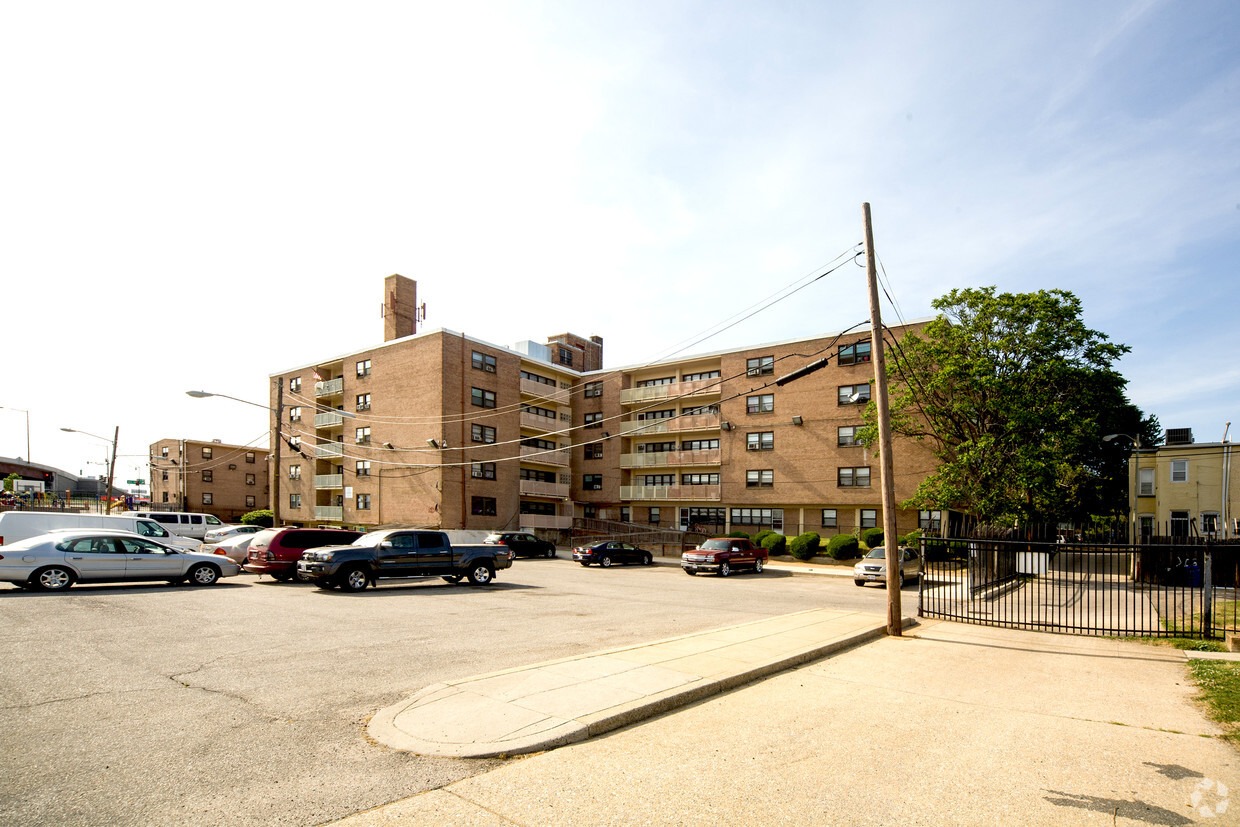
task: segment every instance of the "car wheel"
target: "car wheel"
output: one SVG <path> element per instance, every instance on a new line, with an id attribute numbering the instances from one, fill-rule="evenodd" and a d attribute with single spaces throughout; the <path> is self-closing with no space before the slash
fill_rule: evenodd
<path id="1" fill-rule="evenodd" d="M 720 576 L 724 577 L 728 577 L 731 573 L 731 569 L 730 564 L 725 560 L 720 566 L 719 572 Z"/>
<path id="2" fill-rule="evenodd" d="M 471 585 L 477 586 L 490 584 L 494 577 L 494 572 L 488 565 L 480 563 L 473 566 L 468 573 L 468 578 Z"/>
<path id="3" fill-rule="evenodd" d="M 690 576 L 696 576 L 696 572 L 692 570 L 688 569 L 682 569 Z"/>
<path id="4" fill-rule="evenodd" d="M 208 564 L 199 564 L 190 569 L 188 573 L 187 579 L 191 586 L 206 586 L 215 584 L 218 581 L 220 574 L 219 570 Z"/>
<path id="5" fill-rule="evenodd" d="M 645 554 L 642 561 L 642 565 L 648 566 L 653 563 L 653 558 L 651 554 Z"/>
<path id="6" fill-rule="evenodd" d="M 368 574 L 365 569 L 357 566 L 353 566 L 342 573 L 340 580 L 341 588 L 347 591 L 354 592 L 359 592 L 364 590 L 370 583 L 370 579 Z"/>
<path id="7" fill-rule="evenodd" d="M 44 591 L 56 591 L 68 589 L 73 585 L 75 577 L 72 571 L 66 568 L 58 566 L 52 566 L 40 570 L 34 573 L 28 582 L 29 587 Z"/>
<path id="8" fill-rule="evenodd" d="M 589 565 L 589 563 L 585 561 L 581 561 L 580 565 L 581 564 L 584 567 L 588 567 Z"/>
<path id="9" fill-rule="evenodd" d="M 329 579 L 321 579 L 313 581 L 318 588 L 325 590 L 331 590 L 336 587 L 336 583 Z"/>
<path id="10" fill-rule="evenodd" d="M 906 579 L 903 571 L 900 571 L 899 582 L 898 588 L 903 589 L 906 583 Z"/>
<path id="11" fill-rule="evenodd" d="M 287 582 L 293 579 L 293 575 L 289 572 L 273 572 L 270 576 L 275 580 L 279 582 Z"/>
<path id="12" fill-rule="evenodd" d="M 448 576 L 442 576 L 443 580 L 451 584 L 455 584 L 459 583 L 462 577 L 461 575 L 452 575 Z"/>
<path id="13" fill-rule="evenodd" d="M 755 573 L 762 573 L 764 566 L 764 561 L 760 558 L 756 560 L 754 567 Z"/>
<path id="14" fill-rule="evenodd" d="M 854 582 L 856 586 L 860 587 L 864 587 L 866 581 L 858 579 L 855 579 Z"/>
<path id="15" fill-rule="evenodd" d="M 548 559 L 556 557 L 556 551 L 554 547 L 546 550 L 545 555 Z"/>
<path id="16" fill-rule="evenodd" d="M 610 567 L 612 564 L 612 559 L 608 556 L 603 556 L 599 562 L 600 566 L 604 568 Z"/>

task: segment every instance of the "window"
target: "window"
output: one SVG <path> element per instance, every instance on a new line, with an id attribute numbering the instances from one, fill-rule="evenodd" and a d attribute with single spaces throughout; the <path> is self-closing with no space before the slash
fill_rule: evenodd
<path id="1" fill-rule="evenodd" d="M 557 413 L 553 410 L 533 405 L 521 404 L 522 413 L 527 413 L 541 417 L 555 419 Z M 493 403 L 490 407 L 494 407 Z"/>
<path id="2" fill-rule="evenodd" d="M 358 378 L 363 378 L 371 376 L 371 360 L 358 361 L 356 365 L 356 374 Z"/>
<path id="3" fill-rule="evenodd" d="M 211 459 L 213 455 L 213 448 L 209 446 L 204 446 L 201 450 L 201 455 L 203 459 Z"/>
<path id="4" fill-rule="evenodd" d="M 357 461 L 356 465 L 355 474 L 358 477 L 369 477 L 371 465 L 370 461 Z"/>
<path id="5" fill-rule="evenodd" d="M 523 468 L 519 471 L 520 479 L 553 484 L 557 482 L 557 476 L 555 472 Z"/>
<path id="6" fill-rule="evenodd" d="M 487 408 L 496 408 L 496 396 L 494 392 L 474 387 L 476 388 L 471 388 L 471 403 L 475 406 Z"/>
<path id="7" fill-rule="evenodd" d="M 870 384 L 864 384 L 839 386 L 838 391 L 838 405 L 859 404 L 864 404 L 870 401 L 871 395 Z"/>
<path id="8" fill-rule="evenodd" d="M 860 509 L 860 528 L 864 529 L 877 527 L 877 509 Z"/>
<path id="9" fill-rule="evenodd" d="M 1170 531 L 1172 537 L 1183 538 L 1187 537 L 1189 533 L 1189 511 L 1173 511 L 1170 512 Z"/>
<path id="10" fill-rule="evenodd" d="M 720 378 L 721 374 L 719 370 L 708 371 L 688 374 L 683 374 L 681 381 L 687 382 L 711 379 Z"/>
<path id="11" fill-rule="evenodd" d="M 369 510 L 371 505 L 371 494 L 362 494 L 360 493 L 356 495 L 356 510 Z"/>
<path id="12" fill-rule="evenodd" d="M 675 450 L 675 442 L 653 442 L 649 443 L 641 443 L 636 446 L 638 453 L 658 453 L 671 452 Z"/>
<path id="13" fill-rule="evenodd" d="M 471 469 L 471 476 L 476 479 L 485 479 L 492 480 L 496 479 L 496 463 L 492 462 L 483 462 L 479 463 L 473 463 Z"/>
<path id="14" fill-rule="evenodd" d="M 602 428 L 602 423 L 603 415 L 600 411 L 595 413 L 585 413 L 585 428 Z"/>
<path id="15" fill-rule="evenodd" d="M 371 394 L 367 393 L 365 394 L 360 394 L 356 396 L 355 411 L 366 411 L 370 410 L 371 404 Z"/>
<path id="16" fill-rule="evenodd" d="M 573 364 L 573 355 L 572 351 L 564 347 L 559 347 L 558 360 L 560 364 L 571 367 Z"/>
<path id="17" fill-rule="evenodd" d="M 289 480 L 297 480 L 301 479 L 301 467 L 299 464 L 289 465 L 288 476 Z"/>
<path id="18" fill-rule="evenodd" d="M 774 436 L 773 432 L 755 432 L 747 434 L 747 450 L 756 451 L 760 451 L 773 450 L 774 444 Z"/>
<path id="19" fill-rule="evenodd" d="M 661 378 L 641 380 L 636 383 L 635 387 L 649 387 L 674 384 L 675 380 L 675 377 L 661 377 Z"/>
<path id="20" fill-rule="evenodd" d="M 536 438 L 522 438 L 521 445 L 542 450 L 555 450 L 559 447 L 554 441 Z"/>
<path id="21" fill-rule="evenodd" d="M 652 525 L 659 525 L 661 518 L 661 509 L 658 507 L 649 507 L 648 522 Z"/>
<path id="22" fill-rule="evenodd" d="M 300 377 L 296 377 L 289 380 L 289 389 L 291 393 L 300 393 L 302 381 Z"/>
<path id="23" fill-rule="evenodd" d="M 245 498 L 245 506 L 248 508 L 254 508 L 256 505 L 256 499 L 254 495 L 247 495 Z"/>
<path id="24" fill-rule="evenodd" d="M 583 490 L 602 490 L 603 484 L 603 480 L 602 475 L 594 474 L 586 474 L 583 479 Z"/>
<path id="25" fill-rule="evenodd" d="M 1188 481 L 1188 460 L 1172 460 L 1170 463 L 1170 481 L 1173 483 Z"/>
<path id="26" fill-rule="evenodd" d="M 620 506 L 620 522 L 631 522 L 631 511 L 629 506 Z"/>
<path id="27" fill-rule="evenodd" d="M 870 487 L 870 467 L 865 467 L 843 468 L 838 468 L 838 486 L 843 487 Z"/>
<path id="28" fill-rule="evenodd" d="M 850 365 L 870 362 L 871 358 L 871 341 L 864 341 L 848 345 L 843 345 L 839 346 L 837 363 L 840 365 Z"/>
<path id="29" fill-rule="evenodd" d="M 774 372 L 774 356 L 764 356 L 760 357 L 747 359 L 747 375 L 751 376 L 770 375 Z"/>
<path id="30" fill-rule="evenodd" d="M 747 397 L 747 414 L 770 412 L 774 410 L 773 394 L 760 395 Z"/>
<path id="31" fill-rule="evenodd" d="M 169 454 L 169 448 L 165 446 L 161 448 L 161 457 L 167 458 Z"/>
<path id="32" fill-rule="evenodd" d="M 233 471 L 237 470 L 237 466 L 234 464 L 229 464 L 228 466 L 228 470 Z"/>
<path id="33" fill-rule="evenodd" d="M 202 505 L 213 505 L 213 494 L 210 492 L 202 492 Z"/>
<path id="34" fill-rule="evenodd" d="M 548 516 L 556 516 L 556 507 L 554 503 L 546 502 L 533 502 L 521 501 L 519 509 L 521 513 Z"/>
<path id="35" fill-rule="evenodd" d="M 289 422 L 301 422 L 301 407 L 299 406 L 289 407 Z"/>
<path id="36" fill-rule="evenodd" d="M 301 448 L 301 438 L 298 436 L 294 436 L 287 439 L 288 444 L 292 450 L 297 451 Z"/>
<path id="37" fill-rule="evenodd" d="M 523 379 L 542 384 L 555 388 L 557 384 L 555 379 L 521 370 L 519 376 Z"/>
<path id="38" fill-rule="evenodd" d="M 598 513 L 597 506 L 592 504 L 585 504 L 583 507 L 583 517 L 587 519 L 597 519 Z"/>
<path id="39" fill-rule="evenodd" d="M 360 427 L 356 429 L 356 444 L 361 445 L 365 445 L 370 443 L 371 435 L 371 429 L 368 427 Z"/>
<path id="40" fill-rule="evenodd" d="M 725 510 L 721 508 L 709 508 L 691 507 L 681 512 L 686 516 L 690 526 L 699 526 L 704 528 L 708 526 L 718 526 L 722 527 L 725 523 Z"/>
<path id="41" fill-rule="evenodd" d="M 854 446 L 859 444 L 856 437 L 858 426 L 840 426 L 837 432 L 837 446 Z"/>
<path id="42" fill-rule="evenodd" d="M 719 413 L 718 407 L 712 405 L 705 405 L 701 406 L 687 407 L 682 408 L 682 416 L 714 415 Z"/>
<path id="43" fill-rule="evenodd" d="M 496 440 L 496 431 L 494 427 L 475 424 L 471 424 L 471 441 L 483 443 L 494 443 Z"/>
<path id="44" fill-rule="evenodd" d="M 245 462 L 248 464 L 254 464 L 256 460 L 256 456 L 254 452 L 246 452 L 245 457 Z"/>
<path id="45" fill-rule="evenodd" d="M 472 368 L 492 373 L 496 373 L 496 357 L 476 351 L 472 351 Z"/>
<path id="46" fill-rule="evenodd" d="M 838 528 L 838 521 L 837 510 L 824 508 L 821 512 L 821 526 L 824 528 Z"/>
<path id="47" fill-rule="evenodd" d="M 746 488 L 769 488 L 773 487 L 773 470 L 768 469 L 766 470 L 750 470 L 746 472 Z"/>
<path id="48" fill-rule="evenodd" d="M 919 513 L 918 527 L 922 530 L 936 532 L 941 531 L 941 511 L 937 510 L 921 510 Z"/>
<path id="49" fill-rule="evenodd" d="M 664 409 L 666 410 L 644 411 L 638 413 L 636 419 L 640 421 L 673 418 L 676 414 L 675 409 Z"/>
<path id="50" fill-rule="evenodd" d="M 595 382 L 590 382 L 585 384 L 584 389 L 584 396 L 587 398 L 600 397 L 602 396 L 603 384 L 600 380 Z"/>
<path id="51" fill-rule="evenodd" d="M 163 471 L 162 474 L 162 479 L 163 481 L 167 481 L 169 479 L 169 475 L 168 471 Z"/>
<path id="52" fill-rule="evenodd" d="M 1220 529 L 1219 514 L 1216 512 L 1203 512 L 1201 515 L 1201 531 L 1204 533 L 1217 533 Z"/>
<path id="53" fill-rule="evenodd" d="M 585 459 L 603 459 L 603 445 L 597 443 L 595 444 L 590 444 L 585 446 Z"/>
<path id="54" fill-rule="evenodd" d="M 639 478 L 645 481 L 642 484 L 646 486 L 669 486 L 674 484 L 675 474 L 649 474 Z"/>
<path id="55" fill-rule="evenodd" d="M 164 491 L 166 492 L 162 492 L 162 502 L 166 503 L 169 502 L 169 492 Z"/>
<path id="56" fill-rule="evenodd" d="M 202 482 L 206 483 L 213 482 L 213 471 L 209 470 L 203 470 L 201 476 Z"/>
<path id="57" fill-rule="evenodd" d="M 475 496 L 471 498 L 471 514 L 479 516 L 495 516 L 497 512 L 496 507 L 496 499 L 492 497 L 479 497 Z"/>
<path id="58" fill-rule="evenodd" d="M 1139 496 L 1154 496 L 1155 492 L 1154 488 L 1155 484 L 1155 469 L 1149 468 L 1139 469 Z"/>
<path id="59" fill-rule="evenodd" d="M 716 471 L 712 473 L 686 473 L 681 475 L 681 484 L 690 486 L 707 485 L 719 485 L 719 475 Z"/>
<path id="60" fill-rule="evenodd" d="M 251 486 L 256 484 L 256 479 L 255 474 L 247 473 L 245 477 L 245 484 Z"/>
<path id="61" fill-rule="evenodd" d="M 756 508 L 731 508 L 731 524 L 736 525 L 774 526 L 776 516 L 782 524 L 782 509 Z"/>
<path id="62" fill-rule="evenodd" d="M 719 439 L 715 438 L 709 439 L 684 440 L 681 444 L 681 450 L 686 451 L 693 451 L 716 450 L 720 447 Z"/>

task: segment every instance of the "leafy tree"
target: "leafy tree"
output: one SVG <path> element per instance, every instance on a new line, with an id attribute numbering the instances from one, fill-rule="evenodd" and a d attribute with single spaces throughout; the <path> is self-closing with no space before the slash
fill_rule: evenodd
<path id="1" fill-rule="evenodd" d="M 3 479 L 3 490 L 11 492 L 14 490 L 15 485 L 15 481 L 21 479 L 21 477 L 18 473 L 14 472 Z"/>
<path id="2" fill-rule="evenodd" d="M 1077 518 L 1092 513 L 1122 511 L 1126 496 L 1125 446 L 1101 441 L 1109 433 L 1141 434 L 1143 446 L 1156 444 L 1157 420 L 1143 415 L 1124 395 L 1125 380 L 1112 366 L 1129 348 L 1084 325 L 1081 304 L 1073 293 L 1055 289 L 1021 294 L 998 293 L 990 288 L 952 290 L 932 304 L 942 314 L 918 333 L 910 333 L 887 351 L 892 432 L 921 441 L 940 461 L 937 471 L 921 483 L 906 508 L 955 509 L 989 522 L 1044 521 Z M 876 442 L 876 412 L 872 402 L 866 409 L 867 428 L 861 436 L 869 444 Z"/>

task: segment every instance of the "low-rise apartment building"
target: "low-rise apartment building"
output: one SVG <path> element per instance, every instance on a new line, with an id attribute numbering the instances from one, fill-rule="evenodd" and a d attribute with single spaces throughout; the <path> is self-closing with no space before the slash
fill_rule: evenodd
<path id="1" fill-rule="evenodd" d="M 155 509 L 210 513 L 227 522 L 234 522 L 248 512 L 269 507 L 268 450 L 246 446 L 225 444 L 221 442 L 185 439 L 164 439 L 150 445 L 151 506 Z"/>
<path id="2" fill-rule="evenodd" d="M 1224 539 L 1240 536 L 1240 531 L 1233 505 L 1240 489 L 1231 474 L 1232 443 L 1228 441 L 1213 443 L 1194 443 L 1190 429 L 1167 429 L 1163 446 L 1134 450 L 1129 466 L 1131 519 L 1141 537 L 1168 536 L 1172 537 L 1211 536 Z"/>
<path id="3" fill-rule="evenodd" d="M 873 376 L 868 331 L 723 351 L 628 368 L 602 370 L 602 338 L 564 334 L 507 348 L 446 329 L 414 334 L 412 327 L 387 324 L 382 345 L 272 374 L 271 406 L 279 411 L 281 442 L 273 490 L 279 490 L 278 517 L 282 522 L 372 527 L 397 523 L 444 528 L 566 530 L 577 516 L 715 533 L 769 527 L 790 535 L 812 530 L 828 536 L 883 524 L 878 463 L 855 439 Z M 896 500 L 906 500 L 935 465 L 932 456 L 913 441 L 899 440 L 894 453 Z M 937 531 L 942 515 L 903 511 L 896 517 L 901 534 L 921 526 Z M 782 387 L 775 378 L 827 355 L 828 366 Z M 388 278 L 388 297 L 415 294 L 396 276 Z"/>

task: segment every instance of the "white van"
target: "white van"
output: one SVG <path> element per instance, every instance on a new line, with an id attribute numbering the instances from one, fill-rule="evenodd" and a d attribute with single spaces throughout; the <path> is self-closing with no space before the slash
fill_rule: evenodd
<path id="1" fill-rule="evenodd" d="M 184 537 L 191 537 L 201 541 L 205 539 L 205 534 L 208 529 L 219 528 L 225 524 L 212 514 L 181 512 L 139 511 L 124 512 L 125 516 L 139 517 L 157 522 L 169 531 Z"/>
<path id="2" fill-rule="evenodd" d="M 48 512 L 7 511 L 0 513 L 0 546 L 54 531 L 99 528 L 123 530 L 152 538 L 177 548 L 196 550 L 200 544 L 192 539 L 172 534 L 156 522 L 136 516 Z"/>

